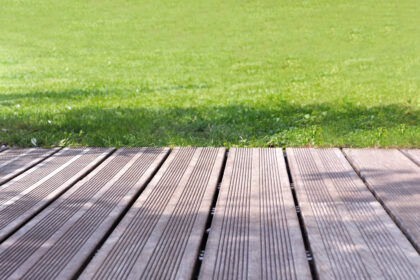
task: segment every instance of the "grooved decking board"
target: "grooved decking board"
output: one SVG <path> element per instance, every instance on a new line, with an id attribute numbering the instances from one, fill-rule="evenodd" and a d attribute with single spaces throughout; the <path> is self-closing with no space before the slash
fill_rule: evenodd
<path id="1" fill-rule="evenodd" d="M 282 150 L 278 149 L 247 149 L 235 148 L 230 150 L 222 182 L 209 237 L 206 247 L 203 261 L 199 275 L 200 279 L 312 279 L 307 260 L 303 241 L 288 178 Z"/>
<path id="2" fill-rule="evenodd" d="M 107 241 L 101 248 L 82 275 L 80 279 L 191 279 L 195 263 L 198 257 L 200 245 L 208 215 L 216 188 L 226 150 L 222 148 L 175 148 L 160 170 L 126 215 Z"/>
<path id="3" fill-rule="evenodd" d="M 287 154 L 300 208 L 314 258 L 317 273 L 321 279 L 420 279 L 420 257 L 413 247 L 387 214 L 352 168 L 339 149 L 318 149 L 294 148 L 287 150 Z"/>
<path id="4" fill-rule="evenodd" d="M 344 152 L 346 153 L 349 160 L 358 171 L 376 197 L 380 201 L 416 248 L 420 253 L 420 167 L 415 163 L 397 150 L 359 149 L 345 149 Z"/>
<path id="5" fill-rule="evenodd" d="M 0 241 L 4 240 L 8 235 L 24 223 L 40 210 L 53 200 L 85 174 L 103 160 L 106 155 L 110 153 L 112 149 L 85 149 L 81 148 L 75 149 L 69 149 L 67 148 L 60 151 L 19 176 L 5 184 L 0 186 Z"/>
<path id="6" fill-rule="evenodd" d="M 0 153 L 0 185 L 23 172 L 31 167 L 35 165 L 58 150 L 57 148 L 53 149 L 31 148 L 33 149 L 8 149 Z"/>
<path id="7" fill-rule="evenodd" d="M 417 164 L 419 167 L 420 165 L 420 149 L 403 149 L 405 150 L 401 150 L 404 154 Z"/>
<path id="8" fill-rule="evenodd" d="M 0 279 L 70 279 L 77 273 L 128 205 L 143 187 L 153 174 L 168 153 L 168 149 L 159 149 L 149 148 L 147 149 L 121 149 L 113 154 L 87 176 L 76 184 L 0 245 Z"/>

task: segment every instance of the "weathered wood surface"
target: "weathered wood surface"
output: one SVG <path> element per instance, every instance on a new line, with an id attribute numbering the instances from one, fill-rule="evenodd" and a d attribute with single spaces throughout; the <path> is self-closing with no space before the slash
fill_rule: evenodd
<path id="1" fill-rule="evenodd" d="M 21 149 L 11 148 L 13 149 L 8 149 L 0 153 L 0 185 L 4 183 L 40 162 L 52 154 L 58 151 L 58 149 L 45 149 L 39 148 L 25 149 Z"/>
<path id="2" fill-rule="evenodd" d="M 146 189 L 141 195 L 107 241 L 95 256 L 90 264 L 81 276 L 81 279 L 189 279 L 193 277 L 194 266 L 198 257 L 200 245 L 223 162 L 225 150 L 221 148 L 175 148 L 165 163 Z"/>
<path id="3" fill-rule="evenodd" d="M 212 225 L 200 273 L 200 279 L 310 279 L 311 277 L 303 242 L 285 165 L 282 149 L 231 149 L 229 154 Z"/>
<path id="4" fill-rule="evenodd" d="M 345 149 L 344 151 L 350 161 L 367 183 L 371 190 L 387 210 L 414 245 L 420 253 L 420 167 L 415 163 L 404 155 L 399 151 L 394 149 L 390 150 L 374 149 Z"/>
<path id="5" fill-rule="evenodd" d="M 82 149 L 64 149 L 50 157 L 46 160 L 5 184 L 0 186 L 0 241 L 23 224 L 36 213 L 52 201 L 73 184 L 97 165 L 105 156 L 111 152 L 111 149 Z"/>
<path id="6" fill-rule="evenodd" d="M 196 279 L 311 279 L 313 271 L 322 279 L 420 279 L 419 241 L 420 237 L 420 150 L 330 149 L 287 149 L 287 158 L 303 220 L 299 221 L 284 155 L 282 149 L 230 149 L 225 169 L 222 165 L 227 156 L 224 148 L 176 148 L 172 150 L 156 148 L 125 148 L 117 150 L 100 148 L 54 149 L 37 149 L 11 149 L 0 151 L 0 279 L 103 279 Z M 217 199 L 208 239 L 206 235 L 211 205 Z M 309 247 L 313 251 L 314 262 L 308 262 L 305 250 Z M 205 244 L 204 259 L 197 256 Z M 219 193 L 216 187 L 222 178 Z"/>
<path id="7" fill-rule="evenodd" d="M 320 279 L 420 279 L 420 257 L 413 247 L 387 214 L 352 168 L 339 149 L 307 149 L 293 148 L 286 151 L 301 211 L 316 265 L 315 266 Z"/>
<path id="8" fill-rule="evenodd" d="M 119 218 L 128 205 L 145 185 L 164 158 L 169 149 L 151 149 L 121 149 L 112 155 L 87 176 L 71 188 L 0 245 L 0 279 L 70 279 L 76 275 L 84 263 L 91 255 L 102 239 L 112 227 L 113 223 Z"/>
<path id="9" fill-rule="evenodd" d="M 419 166 L 420 166 L 420 149 L 403 149 L 402 152 L 413 161 Z"/>

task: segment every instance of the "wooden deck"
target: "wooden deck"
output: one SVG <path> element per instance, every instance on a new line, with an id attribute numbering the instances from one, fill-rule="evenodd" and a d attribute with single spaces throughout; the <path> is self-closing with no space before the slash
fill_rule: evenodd
<path id="1" fill-rule="evenodd" d="M 7 149 L 0 152 L 0 279 L 273 279 L 420 279 L 420 150 L 332 149 L 290 148 L 286 149 L 212 148 L 87 148 L 37 149 Z"/>

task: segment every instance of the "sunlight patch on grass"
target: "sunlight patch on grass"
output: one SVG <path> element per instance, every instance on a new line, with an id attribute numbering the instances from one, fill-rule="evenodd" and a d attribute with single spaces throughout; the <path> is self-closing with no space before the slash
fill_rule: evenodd
<path id="1" fill-rule="evenodd" d="M 415 0 L 402 0 L 397 3 L 370 1 L 314 1 L 264 0 L 239 2 L 235 1 L 132 1 L 110 0 L 94 1 L 28 0 L 12 1 L 0 0 L 2 15 L 0 19 L 0 144 L 24 146 L 51 146 L 60 145 L 83 146 L 285 146 L 420 147 L 420 27 L 418 23 L 419 5 Z"/>

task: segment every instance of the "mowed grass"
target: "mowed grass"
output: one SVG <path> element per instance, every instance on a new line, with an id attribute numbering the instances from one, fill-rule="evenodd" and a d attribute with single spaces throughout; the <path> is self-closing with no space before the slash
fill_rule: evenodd
<path id="1" fill-rule="evenodd" d="M 285 0 L 222 1 L 172 0 L 82 0 L 67 1 L 61 0 L 0 0 L 0 144 L 19 146 L 228 146 L 335 146 L 420 147 L 420 6 L 417 0 L 384 1 L 360 0 L 317 0 L 313 1 Z"/>

